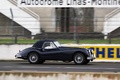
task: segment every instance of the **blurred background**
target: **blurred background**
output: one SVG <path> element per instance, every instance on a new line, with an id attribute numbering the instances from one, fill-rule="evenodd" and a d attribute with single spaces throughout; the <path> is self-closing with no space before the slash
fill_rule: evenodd
<path id="1" fill-rule="evenodd" d="M 5 0 L 0 3 L 0 44 L 31 44 L 37 41 L 37 40 L 48 39 L 54 39 L 59 41 L 62 43 L 68 43 L 87 44 L 120 44 L 120 8 L 92 8 L 94 7 L 86 8 L 72 8 L 74 7 L 66 8 L 54 8 L 46 7 L 48 8 L 34 7 L 28 7 L 30 8 L 22 7 L 23 8 L 17 7 L 17 0 Z"/>

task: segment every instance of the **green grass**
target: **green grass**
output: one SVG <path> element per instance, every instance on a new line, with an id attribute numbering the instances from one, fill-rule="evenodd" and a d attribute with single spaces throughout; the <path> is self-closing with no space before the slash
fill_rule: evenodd
<path id="1" fill-rule="evenodd" d="M 108 42 L 108 40 L 98 39 L 90 39 L 86 40 L 81 40 L 78 42 L 85 44 L 107 44 Z"/>
<path id="2" fill-rule="evenodd" d="M 108 40 L 100 39 L 82 39 L 78 41 L 80 45 L 81 44 L 109 44 L 109 40 L 107 39 Z M 20 38 L 19 38 L 17 42 L 17 44 L 32 44 L 36 42 L 37 41 L 39 40 L 26 39 Z M 3 38 L 1 39 L 0 40 L 0 44 L 13 44 L 14 43 L 13 39 L 9 38 L 4 38 L 6 39 Z M 72 39 L 57 39 L 60 43 L 65 44 L 70 43 L 74 43 L 74 40 Z M 120 38 L 115 38 L 111 40 L 111 44 L 120 44 Z"/>
<path id="3" fill-rule="evenodd" d="M 78 43 L 81 44 L 108 44 L 108 40 L 106 40 L 100 39 L 102 40 L 98 39 L 81 39 L 83 40 L 79 40 Z M 60 42 L 64 44 L 65 43 L 74 43 L 74 40 L 57 40 Z"/>
<path id="4" fill-rule="evenodd" d="M 37 40 L 25 39 L 19 39 L 17 43 L 20 44 L 32 44 L 36 42 L 37 41 L 39 40 Z"/>
<path id="5" fill-rule="evenodd" d="M 17 42 L 17 44 L 32 44 L 36 42 L 37 41 L 39 40 L 26 39 L 18 39 Z M 16 42 L 12 39 L 10 38 L 9 38 L 5 39 L 0 39 L 0 44 L 12 44 Z"/>

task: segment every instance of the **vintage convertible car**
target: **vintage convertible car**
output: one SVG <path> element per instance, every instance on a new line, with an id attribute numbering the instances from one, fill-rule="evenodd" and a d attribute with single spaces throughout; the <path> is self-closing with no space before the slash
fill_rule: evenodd
<path id="1" fill-rule="evenodd" d="M 29 61 L 29 63 L 36 64 L 34 63 L 39 63 L 41 64 L 45 62 L 45 60 L 60 60 L 65 62 L 69 62 L 74 61 L 75 64 L 86 64 L 95 59 L 95 57 L 92 50 L 91 49 L 81 48 L 65 47 L 61 46 L 58 41 L 52 40 L 40 40 L 42 41 L 37 41 L 33 46 L 25 49 L 21 51 L 19 51 L 19 53 L 14 56 L 17 58 L 25 59 Z"/>

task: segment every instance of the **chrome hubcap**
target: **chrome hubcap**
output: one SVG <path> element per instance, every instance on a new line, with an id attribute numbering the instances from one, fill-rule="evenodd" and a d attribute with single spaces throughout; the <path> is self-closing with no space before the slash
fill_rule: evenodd
<path id="1" fill-rule="evenodd" d="M 32 54 L 31 56 L 30 54 L 29 60 L 34 63 L 35 62 L 39 59 L 38 58 L 36 54 Z"/>
<path id="2" fill-rule="evenodd" d="M 75 60 L 76 63 L 81 63 L 83 61 L 83 57 L 80 55 L 76 55 Z"/>

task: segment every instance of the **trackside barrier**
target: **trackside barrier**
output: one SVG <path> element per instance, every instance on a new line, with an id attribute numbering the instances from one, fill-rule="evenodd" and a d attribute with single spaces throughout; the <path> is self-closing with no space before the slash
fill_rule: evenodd
<path id="1" fill-rule="evenodd" d="M 120 73 L 114 73 L 110 72 L 112 73 L 98 72 L 92 72 L 94 73 L 90 72 L 0 72 L 0 80 L 120 80 Z"/>
<path id="2" fill-rule="evenodd" d="M 93 49 L 94 54 L 96 55 L 96 59 L 94 60 L 99 60 L 102 61 L 100 60 L 105 61 L 120 61 L 120 45 L 105 44 L 103 45 L 97 44 L 91 45 L 93 44 L 87 44 L 79 45 L 69 44 L 65 44 L 62 46 L 76 47 L 80 47 L 89 48 Z M 25 48 L 33 46 L 31 45 L 19 45 L 15 44 L 17 45 L 0 45 L 0 60 L 17 60 L 15 58 L 15 54 L 19 52 L 19 50 L 25 49 Z"/>

